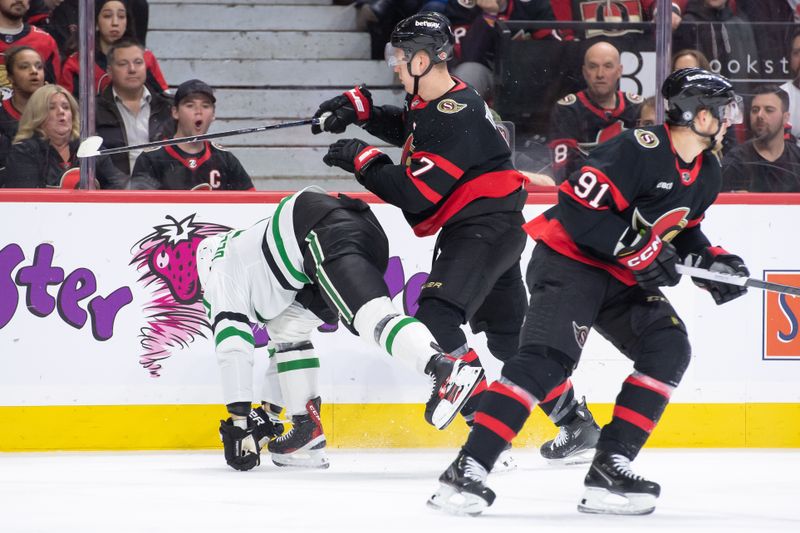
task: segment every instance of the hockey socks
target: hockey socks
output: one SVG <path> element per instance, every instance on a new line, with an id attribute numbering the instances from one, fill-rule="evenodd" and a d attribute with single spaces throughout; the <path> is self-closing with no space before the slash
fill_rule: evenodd
<path id="1" fill-rule="evenodd" d="M 320 363 L 314 352 L 314 347 L 310 341 L 292 343 L 274 343 L 271 347 L 275 360 L 281 390 L 287 415 L 306 414 L 306 405 L 309 399 L 319 396 L 318 385 L 318 378 Z"/>
<path id="2" fill-rule="evenodd" d="M 469 455 L 481 463 L 487 470 L 491 470 L 498 457 L 507 445 L 513 440 L 524 425 L 537 401 L 535 397 L 521 387 L 504 377 L 502 377 L 490 385 L 482 395 L 481 402 L 475 415 L 472 430 L 463 449 Z"/>
<path id="3" fill-rule="evenodd" d="M 636 457 L 657 424 L 667 405 L 675 386 L 660 381 L 637 371 L 630 375 L 623 384 L 614 408 L 612 421 L 603 427 L 597 449 L 620 454 L 632 460 Z"/>
<path id="4" fill-rule="evenodd" d="M 575 398 L 573 386 L 569 378 L 567 379 L 546 395 L 539 405 L 542 410 L 555 425 L 560 426 L 570 423 L 575 416 L 575 409 L 577 405 Z"/>

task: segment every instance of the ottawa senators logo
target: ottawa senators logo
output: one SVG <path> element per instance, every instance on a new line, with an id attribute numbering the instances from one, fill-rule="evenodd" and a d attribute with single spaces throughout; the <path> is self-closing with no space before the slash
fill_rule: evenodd
<path id="1" fill-rule="evenodd" d="M 632 218 L 632 227 L 636 230 L 647 228 L 651 228 L 653 232 L 660 236 L 663 241 L 669 242 L 683 230 L 687 226 L 690 209 L 686 207 L 679 207 L 665 213 L 658 218 L 655 222 L 651 223 L 645 219 L 638 209 L 635 209 Z"/>
<path id="2" fill-rule="evenodd" d="M 452 99 L 446 99 L 439 102 L 437 106 L 437 110 L 443 113 L 450 114 L 457 113 L 467 107 L 467 105 L 459 103 Z"/>
<path id="3" fill-rule="evenodd" d="M 558 104 L 566 106 L 574 104 L 577 100 L 577 98 L 575 94 L 571 93 L 557 101 Z"/>
<path id="4" fill-rule="evenodd" d="M 634 93 L 628 92 L 626 92 L 627 99 L 636 104 L 641 104 L 644 100 L 644 98 L 640 95 Z"/>
<path id="5" fill-rule="evenodd" d="M 581 350 L 583 349 L 589 334 L 589 328 L 586 326 L 580 326 L 575 322 L 573 320 L 572 324 L 576 342 Z"/>
<path id="6" fill-rule="evenodd" d="M 657 136 L 653 133 L 649 131 L 641 129 L 634 130 L 634 135 L 638 143 L 643 147 L 652 149 L 659 145 L 659 140 Z"/>

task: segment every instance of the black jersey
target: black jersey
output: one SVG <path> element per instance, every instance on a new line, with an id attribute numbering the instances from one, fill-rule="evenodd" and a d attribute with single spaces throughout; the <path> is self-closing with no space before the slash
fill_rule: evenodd
<path id="1" fill-rule="evenodd" d="M 363 175 L 365 187 L 387 202 L 400 207 L 416 234 L 422 236 L 435 234 L 443 225 L 483 213 L 520 211 L 527 195 L 523 187 L 525 177 L 513 168 L 509 146 L 498 131 L 487 105 L 474 89 L 454 77 L 454 87 L 435 101 L 424 101 L 418 96 L 407 96 L 404 111 L 391 105 L 373 109 L 373 116 L 364 128 L 372 134 L 403 148 L 400 165 L 376 162 L 368 167 Z"/>
<path id="2" fill-rule="evenodd" d="M 13 140 L 17 133 L 19 124 L 20 114 L 13 105 L 10 97 L 2 101 L 0 108 L 0 167 L 4 167 L 6 159 L 10 150 Z"/>
<path id="3" fill-rule="evenodd" d="M 524 229 L 531 237 L 570 258 L 606 270 L 625 284 L 636 285 L 634 274 L 615 259 L 622 238 L 630 228 L 637 230 L 650 226 L 664 241 L 672 241 L 681 257 L 710 245 L 699 225 L 705 212 L 720 192 L 722 182 L 720 160 L 714 152 L 704 151 L 689 164 L 683 164 L 675 153 L 667 126 L 654 126 L 627 131 L 597 148 L 578 172 L 573 173 L 558 189 L 558 204 L 525 225 Z"/>
<path id="4" fill-rule="evenodd" d="M 741 145 L 728 152 L 723 160 L 723 191 L 776 192 L 800 192 L 800 148 L 793 141 L 784 141 L 784 150 L 780 157 L 774 161 L 769 161 L 763 158 L 756 150 L 752 142 Z"/>
<path id="5" fill-rule="evenodd" d="M 166 190 L 187 190 L 209 185 L 212 190 L 253 190 L 254 186 L 248 174 L 234 155 L 215 143 L 205 142 L 203 151 L 195 154 L 186 153 L 177 146 L 167 146 L 144 152 L 137 158 L 132 175 L 133 188 L 152 188 Z"/>
<path id="6" fill-rule="evenodd" d="M 551 113 L 549 143 L 553 160 L 553 170 L 558 182 L 562 181 L 581 165 L 590 151 L 599 144 L 609 140 L 623 131 L 636 125 L 642 101 L 641 96 L 617 91 L 617 106 L 613 109 L 604 109 L 594 103 L 585 91 L 566 96 L 558 101 Z"/>

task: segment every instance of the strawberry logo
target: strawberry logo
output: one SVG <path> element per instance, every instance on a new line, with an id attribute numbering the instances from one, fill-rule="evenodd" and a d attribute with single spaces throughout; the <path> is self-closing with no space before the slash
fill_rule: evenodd
<path id="1" fill-rule="evenodd" d="M 200 289 L 196 265 L 196 254 L 199 243 L 204 237 L 196 233 L 198 226 L 193 223 L 194 213 L 180 221 L 170 216 L 167 216 L 171 223 L 155 227 L 157 236 L 162 242 L 153 248 L 148 258 L 148 263 L 152 272 L 165 283 L 172 295 L 178 303 L 189 304 L 198 299 Z"/>

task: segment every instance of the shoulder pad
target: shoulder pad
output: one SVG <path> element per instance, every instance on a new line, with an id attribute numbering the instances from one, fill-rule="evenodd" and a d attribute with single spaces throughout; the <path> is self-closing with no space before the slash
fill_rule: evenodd
<path id="1" fill-rule="evenodd" d="M 649 149 L 656 148 L 660 142 L 656 134 L 652 132 L 642 129 L 634 129 L 634 136 L 639 145 Z"/>
<path id="2" fill-rule="evenodd" d="M 212 141 L 210 144 L 215 148 L 219 150 L 226 151 L 226 152 L 229 151 L 228 149 L 217 143 Z"/>
<path id="3" fill-rule="evenodd" d="M 557 104 L 566 106 L 574 104 L 577 100 L 577 96 L 573 93 L 570 93 L 556 102 L 559 103 Z"/>
<path id="4" fill-rule="evenodd" d="M 628 100 L 634 103 L 639 104 L 643 102 L 644 98 L 640 95 L 634 93 L 628 92 L 625 93 L 625 94 Z"/>
<path id="5" fill-rule="evenodd" d="M 457 101 L 451 98 L 446 99 L 442 100 L 437 104 L 436 109 L 440 112 L 447 114 L 452 114 L 457 113 L 461 111 L 467 107 L 467 104 L 457 102 Z"/>

